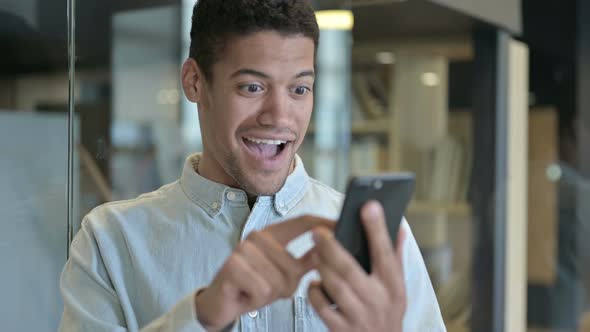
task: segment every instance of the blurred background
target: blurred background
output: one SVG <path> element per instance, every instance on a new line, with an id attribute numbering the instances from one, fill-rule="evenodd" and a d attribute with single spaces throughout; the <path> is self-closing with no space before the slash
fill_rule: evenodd
<path id="1" fill-rule="evenodd" d="M 316 99 L 313 120 L 300 153 L 311 175 L 342 191 L 350 174 L 401 171 L 417 173 L 416 194 L 406 216 L 414 231 L 434 285 L 448 331 L 590 331 L 590 203 L 590 1 L 582 0 L 551 1 L 547 0 L 323 0 L 314 2 L 322 32 L 317 62 Z M 73 15 L 67 15 L 72 0 L 0 0 L 0 260 L 3 268 L 0 277 L 0 320 L 5 331 L 55 331 L 63 308 L 57 282 L 66 258 L 68 217 L 78 229 L 81 218 L 93 208 L 108 201 L 131 198 L 178 179 L 185 156 L 202 148 L 195 104 L 188 103 L 181 90 L 179 76 L 181 64 L 187 56 L 193 0 L 76 0 Z M 67 42 L 70 23 L 75 23 L 75 38 Z M 68 156 L 73 157 L 74 172 L 68 174 Z M 69 127 L 75 144 L 68 149 Z M 68 46 L 76 51 L 72 59 Z M 68 206 L 68 192 L 74 203 Z"/>

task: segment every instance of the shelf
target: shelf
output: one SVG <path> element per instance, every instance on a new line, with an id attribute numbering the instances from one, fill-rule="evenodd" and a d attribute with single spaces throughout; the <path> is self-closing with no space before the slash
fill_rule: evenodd
<path id="1" fill-rule="evenodd" d="M 426 202 L 423 201 L 419 202 L 412 202 L 408 209 L 408 214 L 433 213 L 446 213 L 450 216 L 461 217 L 469 217 L 471 213 L 471 208 L 469 204 L 465 202 L 449 203 L 444 203 Z"/>
<path id="2" fill-rule="evenodd" d="M 389 126 L 390 122 L 388 118 L 383 119 L 369 120 L 362 121 L 358 121 L 352 124 L 351 130 L 352 134 L 388 134 L 390 130 Z"/>
<path id="3" fill-rule="evenodd" d="M 390 130 L 389 126 L 390 122 L 388 118 L 382 119 L 376 119 L 360 121 L 353 122 L 351 125 L 351 135 L 370 135 L 381 134 L 385 135 L 389 134 Z M 308 134 L 314 134 L 316 129 L 314 125 L 310 124 L 307 131 Z"/>

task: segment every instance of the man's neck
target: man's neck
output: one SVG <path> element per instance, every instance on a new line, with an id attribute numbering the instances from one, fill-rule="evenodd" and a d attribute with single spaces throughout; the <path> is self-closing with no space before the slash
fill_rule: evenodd
<path id="1" fill-rule="evenodd" d="M 238 183 L 224 171 L 220 164 L 215 161 L 214 159 L 206 157 L 207 153 L 203 152 L 198 163 L 193 166 L 194 171 L 201 176 L 211 181 L 234 188 L 244 190 L 239 183 Z M 258 195 L 247 192 L 249 204 L 252 209 Z M 296 158 L 293 158 L 289 172 L 289 176 L 293 173 L 296 167 Z M 212 162 L 215 165 L 211 165 Z"/>
<path id="2" fill-rule="evenodd" d="M 234 188 L 241 189 L 238 183 L 230 176 L 226 173 L 224 169 L 214 158 L 210 157 L 206 151 L 203 151 L 201 155 L 200 159 L 198 163 L 194 168 L 197 173 L 203 177 L 211 181 Z"/>
<path id="3" fill-rule="evenodd" d="M 247 194 L 248 198 L 248 204 L 250 208 L 250 210 L 252 210 L 254 205 L 256 202 L 258 196 L 257 195 Z"/>

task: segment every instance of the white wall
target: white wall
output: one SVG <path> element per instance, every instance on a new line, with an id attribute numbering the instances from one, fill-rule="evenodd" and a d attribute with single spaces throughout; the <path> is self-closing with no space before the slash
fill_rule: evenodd
<path id="1" fill-rule="evenodd" d="M 63 308 L 61 297 L 59 293 L 59 277 L 66 259 L 66 222 L 67 152 L 67 114 L 54 114 L 26 112 L 8 112 L 0 110 L 0 200 L 0 261 L 2 265 L 0 276 L 0 319 L 2 331 L 56 331 Z"/>

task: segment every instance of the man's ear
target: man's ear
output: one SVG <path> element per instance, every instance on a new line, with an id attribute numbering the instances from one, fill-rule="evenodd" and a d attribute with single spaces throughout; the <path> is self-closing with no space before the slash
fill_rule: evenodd
<path id="1" fill-rule="evenodd" d="M 198 103 L 202 103 L 204 96 L 204 88 L 205 78 L 202 72 L 195 59 L 189 57 L 184 63 L 182 67 L 181 77 L 183 89 L 186 96 L 191 102 Z"/>

